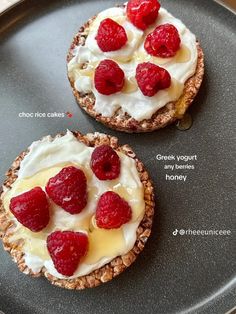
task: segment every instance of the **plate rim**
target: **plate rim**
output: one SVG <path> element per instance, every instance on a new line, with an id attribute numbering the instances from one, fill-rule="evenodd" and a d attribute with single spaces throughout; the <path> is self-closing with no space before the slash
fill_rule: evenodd
<path id="1" fill-rule="evenodd" d="M 31 0 L 18 0 L 18 1 L 12 4 L 7 7 L 2 11 L 0 13 L 0 21 L 2 17 L 3 16 L 4 16 L 8 13 L 15 9 L 19 6 L 28 2 L 33 1 Z M 216 3 L 216 4 L 224 9 L 225 9 L 229 12 L 230 12 L 234 15 L 236 15 L 236 7 L 235 9 L 223 1 L 225 0 L 209 0 L 211 1 Z"/>

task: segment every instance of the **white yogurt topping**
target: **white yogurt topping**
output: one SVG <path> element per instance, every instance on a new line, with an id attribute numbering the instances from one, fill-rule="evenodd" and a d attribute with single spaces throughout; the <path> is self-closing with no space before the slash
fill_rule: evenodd
<path id="1" fill-rule="evenodd" d="M 111 8 L 98 14 L 91 26 L 84 46 L 75 47 L 74 56 L 68 65 L 68 70 L 69 74 L 75 81 L 75 88 L 80 92 L 87 93 L 92 91 L 96 98 L 94 109 L 105 117 L 111 117 L 119 107 L 121 114 L 127 113 L 132 117 L 139 121 L 150 118 L 157 110 L 164 106 L 169 102 L 178 100 L 183 91 L 184 83 L 196 72 L 197 56 L 196 38 L 180 20 L 174 17 L 166 10 L 161 8 L 156 22 L 143 32 L 135 27 L 127 20 L 125 8 Z M 108 96 L 100 94 L 95 88 L 92 75 L 98 63 L 105 59 L 111 59 L 117 62 L 124 72 L 126 77 L 126 80 L 136 82 L 135 77 L 136 68 L 139 63 L 150 61 L 168 70 L 172 79 L 172 84 L 169 89 L 162 90 L 152 97 L 147 97 L 143 95 L 139 88 L 135 88 L 130 92 L 122 91 Z M 157 26 L 166 23 L 173 24 L 178 30 L 181 40 L 181 48 L 175 57 L 166 59 L 149 56 L 144 48 L 144 42 L 147 35 L 154 30 Z M 106 18 L 111 18 L 124 27 L 129 39 L 126 45 L 119 50 L 105 53 L 100 50 L 95 39 L 100 22 Z M 87 62 L 91 71 L 89 74 L 79 70 L 82 64 Z"/>
<path id="2" fill-rule="evenodd" d="M 135 161 L 122 153 L 118 153 L 121 161 L 121 172 L 119 178 L 115 180 L 101 181 L 97 179 L 90 168 L 90 159 L 94 148 L 88 146 L 78 141 L 69 130 L 66 135 L 57 138 L 53 140 L 49 136 L 39 141 L 33 142 L 29 148 L 29 152 L 23 160 L 18 174 L 18 178 L 13 185 L 11 190 L 6 191 L 4 195 L 4 207 L 12 197 L 22 193 L 34 187 L 31 182 L 27 184 L 28 180 L 33 180 L 44 189 L 45 185 L 41 182 L 45 180 L 43 171 L 54 171 L 54 175 L 60 171 L 64 165 L 72 164 L 83 169 L 87 177 L 88 197 L 88 203 L 81 213 L 74 215 L 68 213 L 58 206 L 51 202 L 50 217 L 50 232 L 57 230 L 70 230 L 88 233 L 88 230 L 83 230 L 83 221 L 95 213 L 96 205 L 99 198 L 105 191 L 112 190 L 128 201 L 132 209 L 133 215 L 132 221 L 126 224 L 121 227 L 121 234 L 123 234 L 124 244 L 121 248 L 117 250 L 116 255 L 100 256 L 95 262 L 91 263 L 81 262 L 77 270 L 71 278 L 73 278 L 87 274 L 94 270 L 99 268 L 109 262 L 117 256 L 125 254 L 133 247 L 136 240 L 136 231 L 139 224 L 143 217 L 145 208 L 143 187 L 136 167 Z M 49 232 L 46 228 L 40 236 L 36 233 L 32 233 L 15 220 L 17 225 L 17 229 L 14 233 L 12 240 L 23 237 L 25 240 L 25 244 L 23 248 L 25 255 L 25 263 L 33 272 L 37 272 L 44 266 L 49 273 L 59 278 L 67 278 L 57 272 L 49 256 L 45 259 L 40 256 L 37 251 L 46 245 L 45 238 L 45 233 Z M 33 248 L 34 255 L 28 248 Z M 114 247 L 117 244 L 113 243 Z"/>

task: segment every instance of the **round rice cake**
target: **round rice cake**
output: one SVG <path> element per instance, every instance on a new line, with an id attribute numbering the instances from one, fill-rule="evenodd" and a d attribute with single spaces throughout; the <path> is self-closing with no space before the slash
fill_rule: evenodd
<path id="1" fill-rule="evenodd" d="M 136 156 L 132 149 L 127 145 L 120 146 L 116 137 L 98 133 L 83 135 L 79 132 L 70 132 L 69 130 L 65 136 L 60 134 L 53 138 L 49 136 L 45 137 L 41 140 L 33 143 L 26 151 L 21 153 L 15 160 L 6 174 L 7 177 L 3 185 L 2 190 L 0 204 L 0 234 L 3 244 L 5 250 L 9 252 L 21 271 L 34 277 L 45 276 L 52 284 L 69 289 L 81 289 L 94 287 L 111 280 L 122 272 L 134 262 L 136 258 L 143 249 L 147 240 L 150 235 L 154 212 L 154 196 L 153 185 L 149 176 L 142 163 Z M 112 147 L 123 158 L 128 159 L 135 168 L 142 192 L 141 196 L 143 200 L 143 213 L 136 222 L 135 229 L 131 229 L 134 232 L 135 238 L 132 248 L 123 254 L 119 254 L 102 263 L 98 263 L 99 267 L 90 271 L 83 275 L 71 277 L 57 276 L 48 268 L 44 265 L 50 265 L 45 262 L 37 266 L 38 261 L 36 258 L 36 266 L 29 261 L 28 254 L 28 244 L 33 238 L 27 238 L 34 234 L 20 224 L 10 212 L 9 207 L 9 197 L 12 197 L 11 192 L 18 191 L 16 194 L 22 193 L 21 185 L 18 182 L 18 190 L 13 187 L 17 184 L 18 180 L 22 180 L 22 170 L 28 181 L 29 169 L 34 172 L 35 163 L 29 158 L 38 146 L 46 142 L 48 146 L 61 140 L 67 135 L 73 146 L 65 146 L 65 140 L 60 147 L 75 149 L 76 142 L 78 142 L 91 150 L 96 147 L 104 144 Z M 69 219 L 71 215 L 65 212 L 59 222 L 60 225 Z M 127 176 L 122 179 L 122 173 L 117 180 L 128 181 Z M 37 253 L 42 242 L 40 238 L 37 244 Z M 40 235 L 44 230 L 36 235 L 36 242 Z M 54 214 L 58 211 L 63 210 L 56 207 Z M 52 232 L 46 228 L 45 234 Z M 45 248 L 45 235 L 43 234 L 43 241 Z M 46 159 L 41 161 L 45 166 Z M 90 202 L 93 208 L 97 206 Z M 92 179 L 88 179 L 88 186 Z M 56 158 L 55 154 L 50 156 Z M 114 188 L 111 184 L 110 189 Z M 60 155 L 57 149 L 56 153 Z M 116 180 L 112 180 L 117 184 Z M 37 165 L 39 163 L 37 158 Z M 28 188 L 24 187 L 23 190 Z"/>
<path id="2" fill-rule="evenodd" d="M 110 16 L 111 19 L 120 22 L 125 15 L 126 5 L 115 7 L 104 11 L 92 18 L 81 27 L 78 33 L 74 37 L 67 56 L 68 77 L 75 97 L 80 107 L 98 121 L 113 129 L 126 132 L 150 132 L 162 128 L 171 123 L 182 118 L 184 114 L 196 96 L 203 80 L 204 70 L 204 54 L 199 42 L 180 20 L 175 18 L 163 8 L 160 9 L 158 18 L 156 23 L 150 27 L 144 33 L 139 35 L 141 41 L 135 49 L 130 49 L 133 55 L 127 57 L 125 50 L 122 55 L 122 48 L 120 49 L 121 57 L 119 55 L 119 50 L 103 53 L 96 44 L 96 34 L 100 21 L 105 18 Z M 138 51 L 139 58 L 143 61 L 150 61 L 166 69 L 170 72 L 172 79 L 171 86 L 165 91 L 173 96 L 163 97 L 170 101 L 163 103 L 162 95 L 163 91 L 159 92 L 151 98 L 143 95 L 136 85 L 136 92 L 125 94 L 125 90 L 108 96 L 99 94 L 94 85 L 93 79 L 95 70 L 100 61 L 104 59 L 109 59 L 114 60 L 123 70 L 126 75 L 126 66 L 134 83 L 135 78 L 135 69 L 138 63 L 136 56 Z M 144 56 L 143 42 L 147 34 L 151 32 L 156 26 L 165 22 L 173 23 L 179 31 L 182 44 L 180 50 L 174 58 L 163 58 L 151 57 L 146 52 Z M 125 19 L 125 21 L 123 25 L 127 33 L 132 32 L 141 32 Z M 125 89 L 127 86 L 129 78 L 126 77 Z M 130 66 L 133 62 L 133 69 L 130 73 Z M 123 55 L 128 58 L 126 63 Z M 178 98 L 173 101 L 171 97 Z M 186 70 L 182 70 L 185 65 Z M 126 50 L 130 48 L 128 43 L 128 46 Z M 191 44 L 189 44 L 190 40 L 191 35 Z"/>

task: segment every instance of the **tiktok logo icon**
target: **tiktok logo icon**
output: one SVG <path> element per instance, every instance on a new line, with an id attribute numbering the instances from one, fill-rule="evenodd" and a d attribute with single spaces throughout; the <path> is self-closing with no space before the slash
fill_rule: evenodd
<path id="1" fill-rule="evenodd" d="M 173 231 L 173 235 L 176 236 L 178 233 L 178 229 L 176 229 Z"/>

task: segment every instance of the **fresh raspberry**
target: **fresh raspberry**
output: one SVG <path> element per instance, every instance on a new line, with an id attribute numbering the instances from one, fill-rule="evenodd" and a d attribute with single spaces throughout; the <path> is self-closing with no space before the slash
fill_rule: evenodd
<path id="1" fill-rule="evenodd" d="M 145 62 L 138 65 L 136 71 L 136 79 L 139 87 L 142 92 L 145 96 L 151 97 L 153 96 L 160 90 L 168 88 L 171 84 L 171 78 L 169 72 L 163 68 L 149 62 Z"/>
<path id="2" fill-rule="evenodd" d="M 49 207 L 46 195 L 44 191 L 40 187 L 36 187 L 31 190 L 14 197 L 10 200 L 10 210 L 19 222 L 23 225 L 29 229 L 34 232 L 38 232 L 45 228 L 49 222 Z"/>
<path id="3" fill-rule="evenodd" d="M 116 22 L 110 18 L 106 18 L 101 22 L 99 27 L 98 30 L 96 38 L 99 48 L 104 52 L 115 51 L 121 49 L 126 43 L 128 39 L 124 28 Z"/>
<path id="4" fill-rule="evenodd" d="M 94 79 L 95 83 L 95 86 L 99 93 L 106 95 L 114 94 L 115 93 L 121 91 L 124 85 L 124 74 L 123 70 L 119 67 L 117 63 L 111 60 L 106 59 L 102 61 L 101 61 L 99 65 L 97 67 L 95 71 L 95 75 Z"/>
<path id="5" fill-rule="evenodd" d="M 112 180 L 118 178 L 120 173 L 120 159 L 117 153 L 108 145 L 102 145 L 95 148 L 92 154 L 91 159 L 90 165 L 92 170 L 98 179 L 103 180 Z"/>
<path id="6" fill-rule="evenodd" d="M 95 217 L 96 219 L 96 223 L 99 228 L 110 229 L 120 228 L 123 224 L 127 223 L 131 219 L 132 215 L 132 211 L 131 208 L 127 202 L 117 194 L 115 192 L 109 191 L 101 195 L 97 205 Z"/>
<path id="7" fill-rule="evenodd" d="M 55 203 L 61 207 L 66 211 L 72 214 L 78 214 L 83 210 L 87 203 L 87 184 L 86 177 L 83 171 L 79 169 L 72 166 L 70 166 L 62 169 L 58 174 L 51 178 L 49 180 L 46 187 L 46 191 L 49 196 Z"/>
<path id="8" fill-rule="evenodd" d="M 87 252 L 88 248 L 88 238 L 86 234 L 80 232 L 66 231 L 56 231 L 52 233 L 47 237 L 47 248 L 51 257 L 55 267 L 60 274 L 67 276 L 72 276 L 76 270 L 79 264 L 81 257 L 85 256 Z"/>
<path id="9" fill-rule="evenodd" d="M 180 47 L 181 40 L 178 31 L 175 26 L 174 26 L 170 24 L 164 24 L 155 28 L 155 30 L 147 36 L 144 45 L 145 50 L 151 55 L 163 58 L 169 58 L 174 56 L 179 49 Z"/>
<path id="10" fill-rule="evenodd" d="M 144 30 L 150 25 L 154 23 L 157 18 L 160 7 L 159 1 L 155 0 L 130 0 L 127 5 L 127 15 L 129 19 L 132 23 L 134 25 L 138 28 L 142 30 Z"/>

